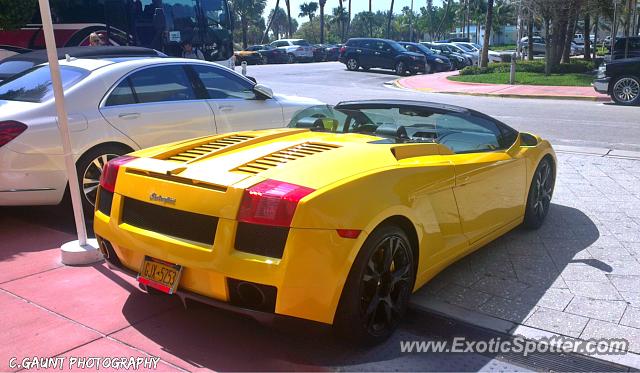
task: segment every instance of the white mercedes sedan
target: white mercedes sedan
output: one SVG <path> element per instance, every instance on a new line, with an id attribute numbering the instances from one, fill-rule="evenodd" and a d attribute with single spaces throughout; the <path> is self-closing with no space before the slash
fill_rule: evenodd
<path id="1" fill-rule="evenodd" d="M 158 58 L 70 59 L 60 61 L 72 143 L 85 209 L 91 210 L 103 165 L 111 158 L 139 149 L 175 141 L 218 133 L 285 126 L 297 110 L 321 103 L 313 99 L 275 95 L 270 89 L 255 83 L 231 70 L 212 63 L 194 60 Z M 65 172 L 61 140 L 59 135 L 49 69 L 45 63 L 0 83 L 0 205 L 37 205 L 58 204 L 63 198 L 68 182 Z"/>

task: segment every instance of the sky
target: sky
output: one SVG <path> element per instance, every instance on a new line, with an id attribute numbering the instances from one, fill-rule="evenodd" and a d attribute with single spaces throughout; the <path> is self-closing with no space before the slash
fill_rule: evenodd
<path id="1" fill-rule="evenodd" d="M 356 14 L 362 11 L 368 11 L 369 0 L 352 0 L 352 13 Z M 318 2 L 318 0 L 290 0 L 292 17 L 295 16 L 300 21 L 306 21 L 306 18 L 302 20 L 298 17 L 300 10 L 299 8 L 302 3 L 313 1 Z M 381 11 L 388 10 L 390 6 L 390 0 L 372 0 L 372 7 L 374 12 L 381 10 Z M 411 0 L 395 0 L 394 5 L 394 12 L 397 13 L 405 6 L 411 6 Z M 339 6 L 339 0 L 327 0 L 325 7 L 325 13 L 330 14 L 332 9 Z M 274 7 L 276 3 L 276 0 L 267 0 L 267 5 L 265 9 L 265 18 Z M 426 6 L 426 0 L 414 0 L 414 11 L 417 12 L 420 7 Z M 286 5 L 285 0 L 280 0 L 280 7 L 286 10 Z M 441 6 L 443 2 L 440 0 L 434 0 L 434 5 Z M 343 0 L 344 7 L 348 9 L 348 0 Z"/>

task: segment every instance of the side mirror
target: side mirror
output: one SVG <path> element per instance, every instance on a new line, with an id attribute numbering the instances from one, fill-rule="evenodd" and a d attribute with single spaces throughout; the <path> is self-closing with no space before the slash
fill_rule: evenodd
<path id="1" fill-rule="evenodd" d="M 520 138 L 521 146 L 537 146 L 538 144 L 538 138 L 533 135 L 529 133 L 523 132 L 519 133 Z"/>
<path id="2" fill-rule="evenodd" d="M 269 88 L 265 86 L 260 84 L 256 84 L 253 88 L 253 91 L 257 94 L 258 98 L 263 99 L 272 99 L 274 94 L 273 95 L 273 91 Z"/>

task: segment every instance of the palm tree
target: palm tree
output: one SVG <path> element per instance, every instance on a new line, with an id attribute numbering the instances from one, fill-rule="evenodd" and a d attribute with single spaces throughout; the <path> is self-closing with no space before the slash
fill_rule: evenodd
<path id="1" fill-rule="evenodd" d="M 320 16 L 320 44 L 324 44 L 324 20 L 325 22 L 324 15 L 324 8 L 327 0 L 319 0 Z"/>
<path id="2" fill-rule="evenodd" d="M 248 42 L 247 39 L 249 25 L 255 19 L 260 17 L 264 10 L 266 4 L 266 0 L 233 0 L 233 9 L 239 18 L 240 20 L 242 35 L 242 45 L 246 50 Z"/>
<path id="3" fill-rule="evenodd" d="M 273 15 L 269 20 L 269 21 L 265 30 L 265 32 L 262 39 L 262 43 L 266 43 L 266 42 L 268 35 L 269 30 L 271 27 L 272 23 L 278 12 L 279 4 L 280 0 L 276 0 L 276 4 L 274 8 Z"/>
<path id="4" fill-rule="evenodd" d="M 291 13 L 290 0 L 285 0 L 286 5 L 287 9 L 288 27 L 288 38 L 291 38 L 292 36 L 292 20 Z"/>
<path id="5" fill-rule="evenodd" d="M 487 67 L 488 63 L 488 54 L 490 38 L 493 22 L 493 12 L 494 0 L 488 0 L 487 5 L 487 14 L 486 19 L 484 39 L 481 58 L 481 67 Z"/>
<path id="6" fill-rule="evenodd" d="M 393 13 L 394 4 L 394 0 L 391 0 L 390 10 L 388 16 L 387 24 L 386 37 L 387 39 L 390 38 L 390 34 L 391 24 Z"/>
<path id="7" fill-rule="evenodd" d="M 299 17 L 308 17 L 309 19 L 310 25 L 313 26 L 313 18 L 318 8 L 318 3 L 314 2 L 309 2 L 311 3 L 304 3 L 300 5 L 300 10 Z"/>
<path id="8" fill-rule="evenodd" d="M 351 21 L 352 9 L 351 4 L 352 6 L 352 0 L 349 0 L 348 11 L 348 17 L 347 28 L 347 32 L 346 30 L 347 37 L 349 37 L 350 31 Z"/>
<path id="9" fill-rule="evenodd" d="M 369 21 L 370 37 L 373 37 L 373 21 L 372 4 L 372 0 L 369 0 Z"/>

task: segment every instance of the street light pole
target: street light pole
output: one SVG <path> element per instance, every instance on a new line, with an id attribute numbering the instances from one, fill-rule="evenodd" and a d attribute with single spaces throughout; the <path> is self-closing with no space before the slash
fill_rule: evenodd
<path id="1" fill-rule="evenodd" d="M 413 42 L 413 27 L 414 9 L 414 2 L 415 1 L 411 0 L 411 6 L 410 10 L 411 14 L 410 19 L 410 42 Z"/>
<path id="2" fill-rule="evenodd" d="M 63 264 L 88 264 L 100 260 L 101 256 L 97 248 L 97 240 L 88 240 L 83 211 L 78 179 L 73 153 L 68 125 L 68 118 L 65 106 L 63 89 L 54 33 L 49 0 L 39 0 L 39 4 L 43 30 L 55 102 L 59 132 L 61 137 L 66 171 L 68 180 L 78 240 L 67 243 L 61 247 Z"/>
<path id="3" fill-rule="evenodd" d="M 610 58 L 612 62 L 613 60 L 613 54 L 615 46 L 617 34 L 617 7 L 620 1 L 621 0 L 614 0 L 614 16 L 613 20 L 612 33 L 610 45 Z"/>

